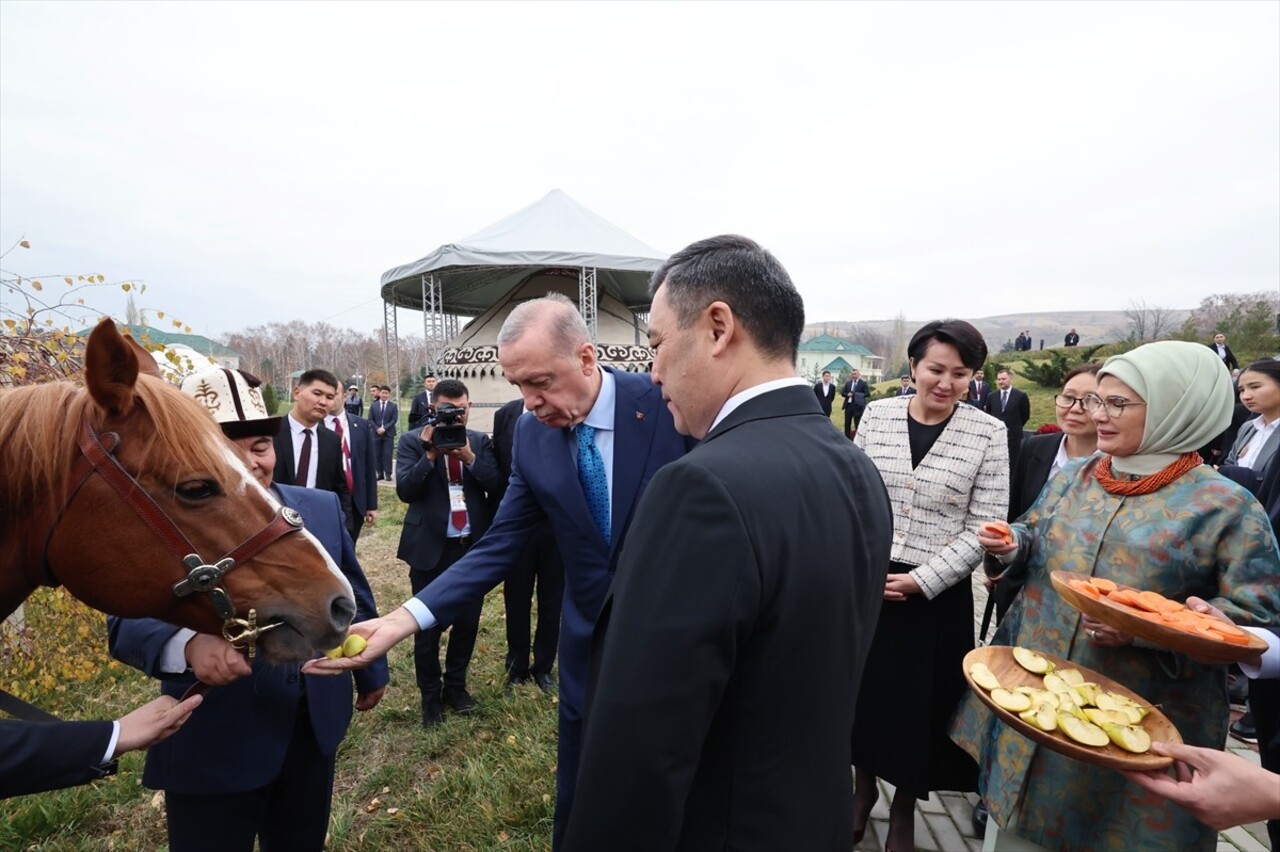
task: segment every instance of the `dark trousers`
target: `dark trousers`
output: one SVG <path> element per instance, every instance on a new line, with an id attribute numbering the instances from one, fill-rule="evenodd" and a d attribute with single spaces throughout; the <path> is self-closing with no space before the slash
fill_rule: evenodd
<path id="1" fill-rule="evenodd" d="M 465 688 L 467 670 L 475 645 L 483 602 L 479 600 L 474 608 L 458 618 L 452 625 L 438 625 L 414 634 L 414 656 L 416 680 L 424 700 L 438 697 L 447 692 Z M 411 591 L 416 595 L 465 554 L 468 547 L 458 539 L 447 539 L 442 554 L 435 567 L 427 572 L 410 568 Z M 440 639 L 444 629 L 450 630 L 443 674 L 440 663 L 439 654 Z"/>
<path id="2" fill-rule="evenodd" d="M 375 435 L 375 477 L 380 480 L 392 478 L 392 456 L 395 442 L 392 434 L 388 433 L 381 436 Z"/>
<path id="3" fill-rule="evenodd" d="M 304 700 L 300 705 L 293 735 L 279 774 L 271 784 L 259 789 L 237 793 L 215 794 L 189 794 L 166 791 L 165 799 L 170 849 L 177 852 L 252 852 L 256 836 L 263 852 L 278 850 L 322 850 L 328 828 L 335 763 L 334 757 L 322 755 L 318 747 Z"/>
<path id="4" fill-rule="evenodd" d="M 1249 705 L 1257 732 L 1260 761 L 1263 768 L 1273 772 L 1280 772 L 1280 680 L 1251 680 L 1249 682 Z M 1270 820 L 1267 824 L 1272 848 L 1280 851 L 1280 820 Z"/>
<path id="5" fill-rule="evenodd" d="M 526 678 L 530 675 L 549 675 L 554 665 L 558 643 L 564 580 L 564 568 L 550 525 L 544 523 L 529 541 L 518 563 L 508 574 L 503 586 L 507 644 L 506 670 L 509 679 Z M 531 610 L 536 586 L 537 622 L 532 645 L 532 668 L 530 664 Z"/>
<path id="6" fill-rule="evenodd" d="M 843 408 L 844 414 L 844 431 L 847 436 L 856 429 L 861 417 L 862 410 L 852 406 Z"/>
<path id="7" fill-rule="evenodd" d="M 580 763 L 582 720 L 578 718 L 568 719 L 563 705 L 559 717 L 556 780 L 556 790 L 557 796 L 553 820 L 553 850 L 561 850 L 570 815 L 576 784 L 576 778 Z"/>

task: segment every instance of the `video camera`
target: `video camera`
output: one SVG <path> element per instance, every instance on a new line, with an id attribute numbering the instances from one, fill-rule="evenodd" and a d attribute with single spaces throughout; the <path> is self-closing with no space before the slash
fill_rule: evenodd
<path id="1" fill-rule="evenodd" d="M 450 450 L 459 448 L 467 444 L 466 428 L 464 422 L 465 408 L 441 401 L 430 413 L 422 425 L 434 427 L 430 443 L 439 450 Z"/>

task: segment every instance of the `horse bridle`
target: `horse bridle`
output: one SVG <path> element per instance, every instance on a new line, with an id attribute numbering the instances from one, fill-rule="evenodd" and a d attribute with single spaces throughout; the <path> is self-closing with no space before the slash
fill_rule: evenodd
<path id="1" fill-rule="evenodd" d="M 250 608 L 245 619 L 236 617 L 236 607 L 221 584 L 224 576 L 238 565 L 252 558 L 281 537 L 303 530 L 302 517 L 292 508 L 281 507 L 267 525 L 214 563 L 206 563 L 197 550 L 144 488 L 124 469 L 115 456 L 121 441 L 119 435 L 113 432 L 100 436 L 86 417 L 82 424 L 77 441 L 81 455 L 76 459 L 67 497 L 46 538 L 45 553 L 46 572 L 52 575 L 47 566 L 47 549 L 57 525 L 89 477 L 97 473 L 165 544 L 185 570 L 185 577 L 173 586 L 174 595 L 181 598 L 193 594 L 207 594 L 218 616 L 223 619 L 222 634 L 226 640 L 237 647 L 243 647 L 251 661 L 255 655 L 257 638 L 280 624 L 258 625 L 256 609 Z"/>

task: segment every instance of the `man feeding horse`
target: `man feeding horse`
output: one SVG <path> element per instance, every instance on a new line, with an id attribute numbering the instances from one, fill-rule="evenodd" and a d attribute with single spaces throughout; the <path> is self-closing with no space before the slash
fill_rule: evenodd
<path id="1" fill-rule="evenodd" d="M 352 679 L 300 675 L 297 664 L 273 667 L 247 661 L 241 651 L 223 638 L 182 629 L 151 619 L 132 620 L 110 619 L 111 652 L 117 658 L 163 680 L 164 693 L 178 696 L 198 682 L 218 687 L 207 694 L 205 706 L 180 733 L 149 751 L 142 781 L 147 787 L 165 790 L 169 840 L 172 849 L 251 850 L 257 837 L 263 849 L 320 850 L 327 832 L 336 753 L 352 715 Z M 249 466 L 258 483 L 287 507 L 301 514 L 308 528 L 340 566 L 356 593 L 357 621 L 377 616 L 372 594 L 357 560 L 334 493 L 271 483 L 276 460 L 273 438 L 280 430 L 281 418 L 268 416 L 255 378 L 239 371 L 214 368 L 186 378 L 181 389 L 207 407 L 227 436 L 247 454 Z M 355 674 L 357 710 L 371 710 L 380 700 L 389 678 L 385 660 Z"/>

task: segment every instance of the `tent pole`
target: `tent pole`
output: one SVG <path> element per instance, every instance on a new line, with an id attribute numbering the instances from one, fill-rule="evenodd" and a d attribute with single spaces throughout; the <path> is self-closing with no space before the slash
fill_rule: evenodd
<path id="1" fill-rule="evenodd" d="M 590 333 L 592 343 L 598 343 L 597 298 L 597 284 L 596 269 L 592 267 L 581 267 L 579 277 L 579 303 L 580 311 Z"/>
<path id="2" fill-rule="evenodd" d="M 399 359 L 398 336 L 396 307 L 393 300 L 384 300 L 384 361 L 386 380 L 395 390 L 397 400 L 400 393 L 399 378 Z"/>

